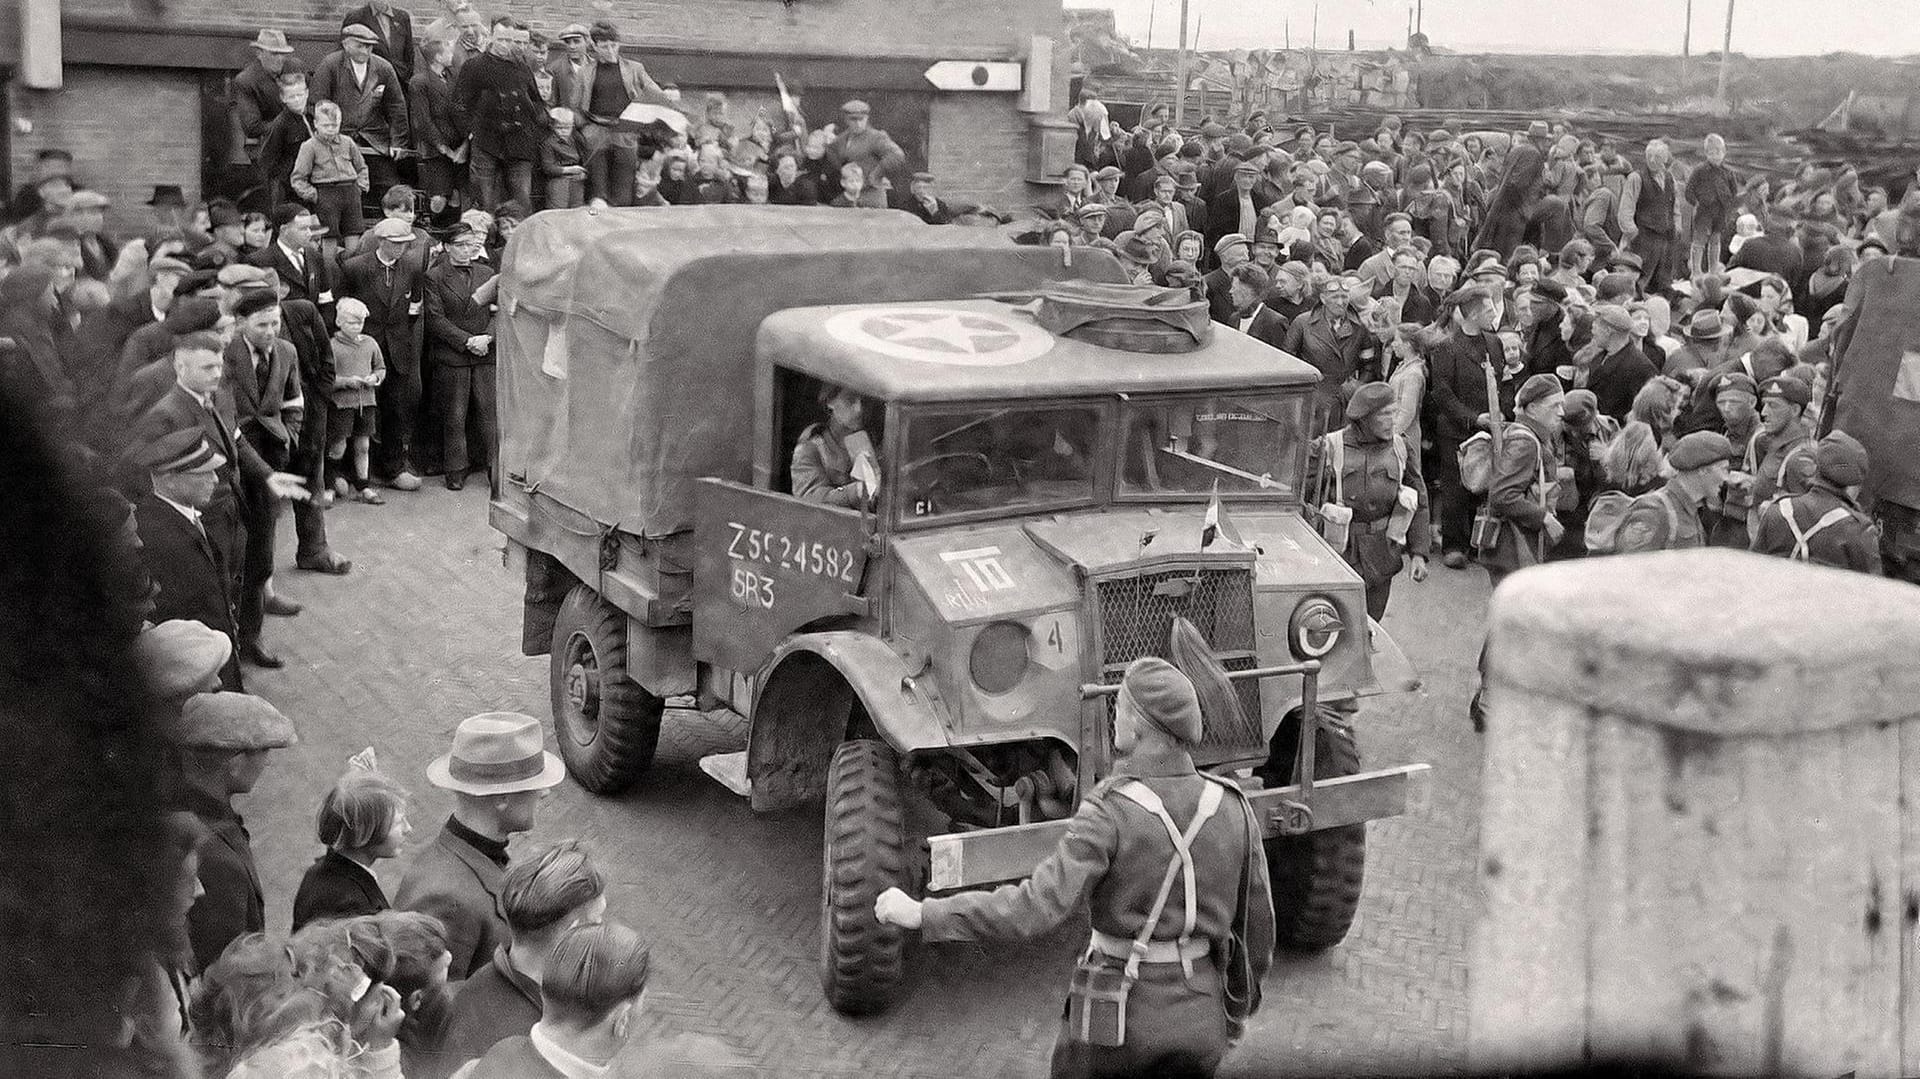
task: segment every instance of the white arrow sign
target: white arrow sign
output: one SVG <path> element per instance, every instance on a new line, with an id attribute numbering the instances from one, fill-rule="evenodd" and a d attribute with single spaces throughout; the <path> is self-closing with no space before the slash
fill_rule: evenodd
<path id="1" fill-rule="evenodd" d="M 925 77 L 936 89 L 947 91 L 982 91 L 1017 92 L 1022 89 L 1022 66 L 1019 62 L 999 61 L 944 60 L 936 62 L 926 70 Z"/>

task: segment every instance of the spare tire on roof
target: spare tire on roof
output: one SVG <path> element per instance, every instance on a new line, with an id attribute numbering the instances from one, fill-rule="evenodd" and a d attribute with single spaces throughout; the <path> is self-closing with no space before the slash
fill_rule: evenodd
<path id="1" fill-rule="evenodd" d="M 1195 351 L 1210 342 L 1212 326 L 1207 302 L 1194 299 L 1189 290 L 1154 286 L 1109 284 L 1075 281 L 1051 282 L 1042 288 L 1036 318 L 1040 325 L 1054 334 L 1100 346 L 1138 353 L 1181 353 Z"/>

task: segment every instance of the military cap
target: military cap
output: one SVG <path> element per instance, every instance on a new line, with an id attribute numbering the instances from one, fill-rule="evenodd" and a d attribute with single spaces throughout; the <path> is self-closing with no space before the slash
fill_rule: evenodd
<path id="1" fill-rule="evenodd" d="M 1677 472 L 1693 471 L 1707 467 L 1717 462 L 1730 460 L 1735 455 L 1731 443 L 1723 434 L 1709 431 L 1695 431 L 1681 438 L 1668 456 L 1668 463 Z"/>
<path id="2" fill-rule="evenodd" d="M 1838 487 L 1858 486 L 1864 483 L 1869 465 L 1869 456 L 1863 445 L 1852 436 L 1842 431 L 1833 431 L 1819 441 L 1816 450 L 1816 470 L 1819 477 Z"/>
<path id="3" fill-rule="evenodd" d="M 1120 697 L 1130 703 L 1142 719 L 1185 746 L 1197 745 L 1203 737 L 1203 724 L 1197 695 L 1191 681 L 1180 670 L 1164 659 L 1150 656 L 1134 660 L 1127 668 L 1121 684 Z"/>
<path id="4" fill-rule="evenodd" d="M 232 751 L 236 752 L 284 748 L 297 744 L 298 738 L 292 721 L 265 699 L 251 694 L 224 691 L 197 694 L 187 699 L 178 718 L 167 725 L 168 740 L 183 748 Z"/>
<path id="5" fill-rule="evenodd" d="M 268 288 L 251 288 L 240 296 L 233 308 L 233 314 L 236 319 L 245 319 L 260 312 L 277 308 L 280 302 L 274 292 Z"/>
<path id="6" fill-rule="evenodd" d="M 1522 408 L 1554 395 L 1564 393 L 1564 387 L 1556 375 L 1545 373 L 1539 373 L 1531 376 L 1521 385 L 1515 396 L 1515 408 Z"/>
<path id="7" fill-rule="evenodd" d="M 211 472 L 226 464 L 226 459 L 211 446 L 200 427 L 194 426 L 166 433 L 135 448 L 131 454 L 133 462 L 152 472 L 176 474 Z"/>
<path id="8" fill-rule="evenodd" d="M 227 635 L 198 621 L 174 619 L 143 629 L 134 641 L 132 654 L 135 663 L 147 679 L 150 692 L 161 698 L 180 698 L 211 685 L 232 654 L 233 642 Z"/>
<path id="9" fill-rule="evenodd" d="M 1217 121 L 1206 121 L 1200 129 L 1200 136 L 1207 138 L 1224 138 L 1229 134 L 1228 129 Z"/>
<path id="10" fill-rule="evenodd" d="M 1097 216 L 1104 217 L 1108 212 L 1106 205 L 1098 202 L 1088 202 L 1082 204 L 1075 212 L 1075 216 L 1082 220 Z"/>
<path id="11" fill-rule="evenodd" d="M 844 115 L 851 116 L 864 116 L 870 114 L 870 106 L 864 100 L 852 99 L 843 104 L 841 110 Z"/>
<path id="12" fill-rule="evenodd" d="M 1798 378 L 1790 376 L 1777 376 L 1767 380 L 1761 387 L 1761 398 L 1779 398 L 1804 409 L 1811 404 L 1811 390 L 1807 383 Z"/>
<path id="13" fill-rule="evenodd" d="M 1396 398 L 1394 390 L 1386 382 L 1369 382 L 1360 386 L 1349 400 L 1345 409 L 1346 418 L 1350 421 L 1357 421 L 1370 416 L 1393 403 Z"/>
<path id="14" fill-rule="evenodd" d="M 410 223 L 393 218 L 385 218 L 375 225 L 371 231 L 375 239 L 398 242 L 411 242 L 416 236 Z"/>
<path id="15" fill-rule="evenodd" d="M 1759 397 L 1759 390 L 1752 377 L 1743 372 L 1737 371 L 1723 375 L 1714 392 L 1716 398 L 1730 391 L 1742 392 L 1751 396 L 1757 401 Z"/>
<path id="16" fill-rule="evenodd" d="M 1593 310 L 1595 326 L 1604 325 L 1618 332 L 1631 334 L 1634 328 L 1632 315 L 1623 307 L 1611 304 L 1597 306 Z"/>
<path id="17" fill-rule="evenodd" d="M 1116 165 L 1108 165 L 1098 170 L 1094 175 L 1095 180 L 1118 179 L 1124 178 L 1125 172 Z"/>
<path id="18" fill-rule="evenodd" d="M 349 23 L 342 27 L 341 34 L 342 40 L 356 40 L 371 44 L 378 44 L 380 39 L 373 29 L 358 23 Z"/>
<path id="19" fill-rule="evenodd" d="M 231 263 L 216 270 L 216 280 L 224 287 L 237 290 L 270 287 L 273 272 L 265 268 L 242 263 Z"/>
<path id="20" fill-rule="evenodd" d="M 1249 239 L 1243 234 L 1235 232 L 1224 235 L 1214 244 L 1214 250 L 1216 255 L 1222 254 L 1229 248 L 1236 245 L 1250 245 Z"/>
<path id="21" fill-rule="evenodd" d="M 1567 391 L 1564 398 L 1562 412 L 1565 420 L 1574 423 L 1581 423 L 1598 411 L 1596 395 L 1590 390 L 1582 388 Z"/>

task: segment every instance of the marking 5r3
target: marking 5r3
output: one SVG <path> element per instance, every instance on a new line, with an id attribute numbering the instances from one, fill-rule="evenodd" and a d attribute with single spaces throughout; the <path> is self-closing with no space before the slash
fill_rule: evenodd
<path id="1" fill-rule="evenodd" d="M 731 593 L 734 599 L 746 606 L 757 606 L 771 610 L 775 604 L 774 580 L 744 567 L 735 566 L 732 571 L 731 584 Z"/>

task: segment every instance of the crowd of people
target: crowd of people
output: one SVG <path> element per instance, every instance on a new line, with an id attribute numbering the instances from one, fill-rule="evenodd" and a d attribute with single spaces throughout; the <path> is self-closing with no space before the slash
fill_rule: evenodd
<path id="1" fill-rule="evenodd" d="M 391 904 L 370 867 L 403 851 L 408 795 L 368 754 L 354 761 L 318 810 L 318 857 L 285 917 L 270 917 L 234 797 L 250 790 L 294 726 L 245 686 L 244 667 L 281 667 L 264 627 L 301 609 L 273 587 L 280 505 L 291 502 L 298 570 L 345 575 L 332 510 L 419 492 L 427 475 L 454 491 L 493 466 L 496 269 L 517 223 L 548 208 L 752 203 L 905 209 L 932 224 L 1004 222 L 997 210 L 945 200 L 857 99 L 830 126 L 811 130 L 795 108 L 737 123 L 717 93 L 692 110 L 625 51 L 613 23 L 569 24 L 548 44 L 520 20 L 465 8 L 420 30 L 389 0 L 376 0 L 343 20 L 340 49 L 306 72 L 279 31 L 262 30 L 232 88 L 245 187 L 191 207 L 177 184 L 155 189 L 149 228 L 119 235 L 106 227 L 111 204 L 60 150 L 42 151 L 0 230 L 0 391 L 32 416 L 101 529 L 123 547 L 109 605 L 139 625 L 144 664 L 166 700 L 175 811 L 166 819 L 174 902 L 157 917 L 150 975 L 128 986 L 126 1043 L 208 1075 L 592 1075 L 631 1035 L 647 979 L 648 951 L 634 931 L 606 920 L 605 883 L 584 848 L 566 840 L 509 860 L 507 837 L 528 831 L 561 770 L 532 718 L 498 713 L 469 718 L 427 775 L 459 808 L 406 869 Z M 1394 579 L 1480 563 L 1493 579 L 1556 558 L 1715 545 L 1879 573 L 1882 545 L 1856 498 L 1870 463 L 1858 440 L 1821 429 L 1834 334 L 1859 265 L 1920 248 L 1920 193 L 1864 189 L 1852 170 L 1807 166 L 1778 188 L 1730 169 L 1716 135 L 1689 169 L 1658 139 L 1630 158 L 1620 145 L 1541 122 L 1520 133 L 1407 130 L 1391 117 L 1361 142 L 1255 116 L 1182 134 L 1162 107 L 1124 131 L 1091 92 L 1073 109 L 1078 158 L 1018 238 L 1109 253 L 1140 282 L 1189 290 L 1220 322 L 1301 358 L 1322 374 L 1311 412 L 1309 509 L 1365 582 L 1369 614 L 1384 616 Z M 914 928 L 923 915 L 896 896 L 890 918 Z"/>
<path id="2" fill-rule="evenodd" d="M 1236 131 L 1209 119 L 1194 136 L 1177 133 L 1163 105 L 1130 131 L 1113 123 L 1096 95 L 1084 92 L 1075 112 L 1079 156 L 1031 239 L 1111 251 L 1137 282 L 1193 289 L 1217 319 L 1304 359 L 1322 373 L 1311 434 L 1319 437 L 1310 505 L 1341 507 L 1322 528 L 1364 577 L 1376 618 L 1400 569 L 1421 581 L 1433 549 L 1454 570 L 1478 561 L 1496 582 L 1527 564 L 1586 555 L 1710 545 L 1748 549 L 1877 574 L 1882 566 L 1875 525 L 1855 501 L 1868 467 L 1860 442 L 1838 430 L 1818 439 L 1835 328 L 1845 321 L 1847 284 L 1860 265 L 1912 248 L 1920 216 L 1920 189 L 1898 202 L 1883 188 L 1864 189 L 1853 169 L 1806 166 L 1780 187 L 1730 169 L 1723 138 L 1708 135 L 1690 169 L 1658 138 L 1631 160 L 1615 142 L 1537 120 L 1523 133 L 1412 131 L 1390 116 L 1364 141 L 1341 141 L 1307 123 L 1278 129 L 1257 113 Z"/>

